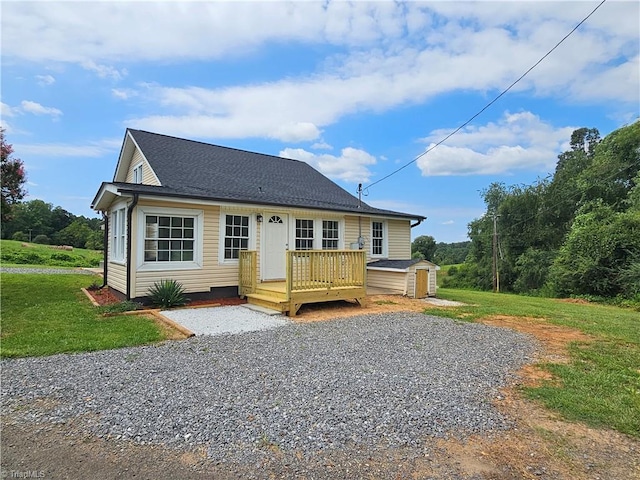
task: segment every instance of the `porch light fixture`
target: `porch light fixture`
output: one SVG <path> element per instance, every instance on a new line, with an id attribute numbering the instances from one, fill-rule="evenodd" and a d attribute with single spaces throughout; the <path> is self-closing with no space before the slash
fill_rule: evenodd
<path id="1" fill-rule="evenodd" d="M 262 223 L 263 219 L 263 216 L 261 214 L 257 214 L 256 219 L 258 223 Z"/>

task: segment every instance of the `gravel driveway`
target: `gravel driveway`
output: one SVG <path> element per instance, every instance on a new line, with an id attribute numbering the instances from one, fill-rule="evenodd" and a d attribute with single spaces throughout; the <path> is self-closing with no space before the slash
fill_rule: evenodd
<path id="1" fill-rule="evenodd" d="M 275 329 L 241 334 L 199 337 L 156 345 L 90 353 L 2 361 L 2 411 L 29 421 L 64 422 L 73 419 L 99 436 L 191 448 L 204 446 L 213 461 L 253 464 L 276 452 L 309 456 L 318 451 L 404 447 L 420 452 L 431 437 L 483 433 L 508 428 L 508 422 L 490 405 L 513 371 L 528 361 L 536 348 L 530 338 L 514 331 L 411 313 L 390 313 L 308 324 L 292 324 Z"/>

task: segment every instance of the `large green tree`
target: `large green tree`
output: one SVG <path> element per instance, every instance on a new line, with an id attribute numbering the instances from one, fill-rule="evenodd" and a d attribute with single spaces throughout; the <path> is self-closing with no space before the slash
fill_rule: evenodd
<path id="1" fill-rule="evenodd" d="M 13 157 L 13 149 L 12 145 L 6 142 L 4 128 L 0 127 L 0 167 L 1 189 L 1 198 L 0 213 L 2 224 L 11 218 L 13 205 L 23 199 L 26 194 L 24 187 L 26 180 L 26 176 L 24 166 L 21 160 Z"/>
<path id="2" fill-rule="evenodd" d="M 469 236 L 472 242 L 466 262 L 449 281 L 449 285 L 488 289 L 492 287 L 492 274 L 494 218 L 497 232 L 497 260 L 501 289 L 525 293 L 555 293 L 562 296 L 584 294 L 589 295 L 634 297 L 640 290 L 640 122 L 636 122 L 613 132 L 601 140 L 597 129 L 580 128 L 572 133 L 569 150 L 559 155 L 554 175 L 549 179 L 539 180 L 531 185 L 506 186 L 500 183 L 493 183 L 482 193 L 487 213 L 469 224 Z"/>
<path id="3" fill-rule="evenodd" d="M 412 243 L 411 250 L 413 255 L 417 254 L 422 258 L 430 261 L 433 259 L 433 255 L 436 249 L 436 244 L 435 239 L 431 236 L 427 235 L 423 235 L 416 238 Z"/>
<path id="4" fill-rule="evenodd" d="M 566 241 L 554 262 L 550 275 L 551 284 L 559 296 L 567 296 L 576 294 L 609 297 L 620 295 L 635 295 L 640 288 L 640 212 L 633 211 L 625 212 L 616 212 L 613 207 L 601 201 L 596 201 L 581 209 L 576 217 Z"/>

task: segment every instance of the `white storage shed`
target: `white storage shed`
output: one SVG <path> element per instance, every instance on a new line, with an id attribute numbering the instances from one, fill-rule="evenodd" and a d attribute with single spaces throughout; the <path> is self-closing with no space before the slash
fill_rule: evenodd
<path id="1" fill-rule="evenodd" d="M 440 267 L 432 262 L 418 259 L 400 260 L 391 260 L 383 259 L 367 263 L 367 288 L 369 293 L 384 293 L 405 295 L 412 298 L 436 297 L 436 274 Z"/>

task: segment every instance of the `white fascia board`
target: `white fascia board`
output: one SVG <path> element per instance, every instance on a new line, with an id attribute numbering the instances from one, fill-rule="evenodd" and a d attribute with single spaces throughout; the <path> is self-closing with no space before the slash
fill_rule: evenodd
<path id="1" fill-rule="evenodd" d="M 95 211 L 106 211 L 113 202 L 117 197 L 122 197 L 123 195 L 118 189 L 115 185 L 108 183 L 102 185 L 100 190 L 96 196 L 96 200 L 92 207 Z"/>

